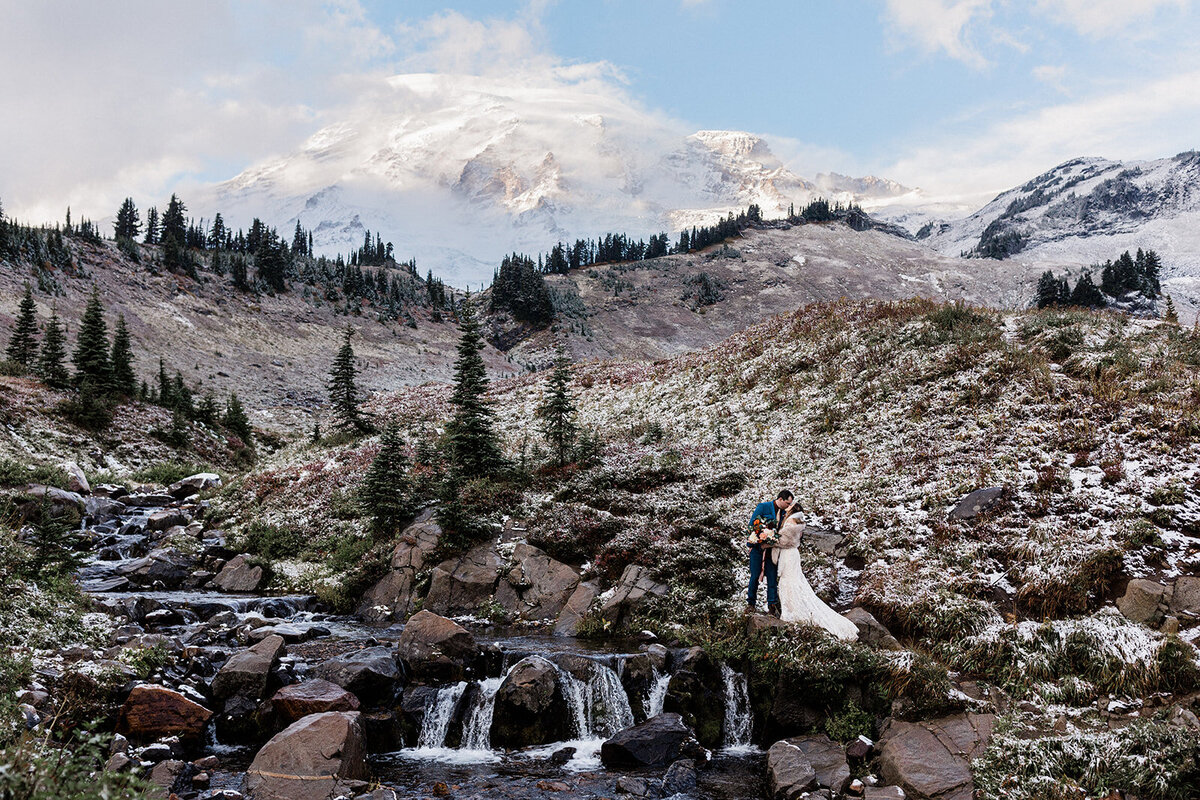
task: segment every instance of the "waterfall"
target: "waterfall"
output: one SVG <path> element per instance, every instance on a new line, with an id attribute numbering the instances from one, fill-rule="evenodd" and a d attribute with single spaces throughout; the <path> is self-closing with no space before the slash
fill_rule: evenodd
<path id="1" fill-rule="evenodd" d="M 455 707 L 461 698 L 467 686 L 467 682 L 460 682 L 451 686 L 440 688 L 434 700 L 426 709 L 418 739 L 418 747 L 427 748 L 443 748 Z"/>
<path id="2" fill-rule="evenodd" d="M 490 750 L 490 730 L 494 712 L 495 696 L 504 678 L 489 678 L 480 682 L 475 702 L 466 715 L 463 728 L 462 749 L 469 750 Z"/>
<path id="3" fill-rule="evenodd" d="M 729 747 L 744 747 L 750 745 L 753 725 L 746 677 L 732 670 L 728 665 L 723 663 L 722 668 L 725 698 L 724 721 L 724 746 Z"/>
<path id="4" fill-rule="evenodd" d="M 660 674 L 655 667 L 653 671 L 653 679 L 650 686 L 646 702 L 647 718 L 655 716 L 662 713 L 665 700 L 671 676 L 669 672 Z"/>
<path id="5" fill-rule="evenodd" d="M 589 666 L 588 678 L 586 682 L 580 680 L 566 670 L 559 669 L 563 691 L 575 723 L 575 732 L 578 738 L 609 737 L 621 729 L 634 725 L 634 717 L 628 698 L 617 674 L 610 667 L 593 661 Z"/>
<path id="6" fill-rule="evenodd" d="M 560 668 L 559 673 L 560 682 L 564 696 L 573 719 L 575 736 L 579 739 L 587 738 L 588 734 L 586 687 L 569 672 Z"/>

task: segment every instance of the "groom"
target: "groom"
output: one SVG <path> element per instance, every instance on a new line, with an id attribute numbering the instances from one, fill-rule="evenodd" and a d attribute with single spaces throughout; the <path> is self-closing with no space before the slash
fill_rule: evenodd
<path id="1" fill-rule="evenodd" d="M 749 544 L 750 577 L 747 598 L 747 612 L 755 611 L 760 574 L 766 575 L 768 613 L 778 616 L 780 612 L 778 595 L 777 568 L 766 549 L 759 544 Z M 787 508 L 791 505 L 794 496 L 789 490 L 782 490 L 774 501 L 765 501 L 757 504 L 748 526 L 748 532 L 753 530 L 754 520 L 761 519 L 774 522 L 777 529 Z"/>

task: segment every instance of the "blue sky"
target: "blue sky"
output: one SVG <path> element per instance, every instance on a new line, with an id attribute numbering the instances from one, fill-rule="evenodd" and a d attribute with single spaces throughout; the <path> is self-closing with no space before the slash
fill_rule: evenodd
<path id="1" fill-rule="evenodd" d="M 182 181 L 222 180 L 271 155 L 287 152 L 370 91 L 371 81 L 402 71 L 484 70 L 499 75 L 563 64 L 591 65 L 632 101 L 689 129 L 726 128 L 760 132 L 802 175 L 825 171 L 884 175 L 939 195 L 975 197 L 995 193 L 1078 154 L 1130 159 L 1161 157 L 1200 145 L 1200 19 L 1194 0 L 855 0 L 835 3 L 752 0 L 475 0 L 471 2 L 355 0 L 214 0 L 194 5 L 128 0 L 107 4 L 0 0 L 0 73 L 7 75 L 0 96 L 8 118 L 22 124 L 0 126 L 0 148 L 26 157 L 0 165 L 0 200 L 32 219 L 68 203 L 105 209 L 125 193 L 162 193 Z"/>

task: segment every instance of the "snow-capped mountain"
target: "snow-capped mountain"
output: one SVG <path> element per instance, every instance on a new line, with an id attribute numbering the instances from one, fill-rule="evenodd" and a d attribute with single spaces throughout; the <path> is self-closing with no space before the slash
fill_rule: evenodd
<path id="1" fill-rule="evenodd" d="M 673 122 L 646 111 L 604 86 L 562 78 L 518 88 L 486 77 L 438 74 L 411 74 L 392 77 L 371 104 L 316 132 L 298 151 L 253 167 L 192 202 L 196 212 L 222 211 L 228 220 L 260 217 L 286 231 L 298 220 L 313 232 L 317 250 L 333 253 L 359 246 L 367 228 L 394 242 L 398 256 L 410 256 L 460 285 L 488 280 L 501 254 L 513 250 L 543 251 L 555 241 L 619 231 L 641 236 L 706 223 L 756 202 L 768 217 L 782 215 L 791 203 L 800 205 L 820 196 L 845 202 L 905 195 L 909 189 L 884 179 L 827 176 L 815 183 L 794 173 L 760 136 L 738 131 L 701 131 L 688 135 Z"/>

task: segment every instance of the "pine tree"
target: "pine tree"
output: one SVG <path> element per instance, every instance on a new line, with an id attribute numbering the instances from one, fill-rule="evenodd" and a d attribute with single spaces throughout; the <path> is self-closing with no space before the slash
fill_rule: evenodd
<path id="1" fill-rule="evenodd" d="M 108 386 L 110 378 L 109 347 L 106 324 L 103 315 L 103 309 L 98 290 L 94 287 L 92 294 L 82 316 L 75 351 L 72 358 L 75 369 L 75 381 L 78 386 L 86 381 L 95 389 Z"/>
<path id="2" fill-rule="evenodd" d="M 14 328 L 5 352 L 7 360 L 21 365 L 26 370 L 33 368 L 37 352 L 36 336 L 37 332 L 36 307 L 30 285 L 26 282 L 24 294 L 20 302 Z"/>
<path id="3" fill-rule="evenodd" d="M 217 212 L 214 217 L 211 229 L 208 238 L 208 243 L 209 249 L 216 250 L 220 250 L 224 248 L 229 231 L 220 212 Z"/>
<path id="4" fill-rule="evenodd" d="M 215 427 L 218 417 L 218 413 L 215 396 L 212 391 L 208 391 L 197 406 L 196 411 L 196 420 L 211 428 Z"/>
<path id="5" fill-rule="evenodd" d="M 126 198 L 123 202 L 118 211 L 114 225 L 114 237 L 119 240 L 124 239 L 134 240 L 139 234 L 141 228 L 139 215 L 132 198 Z"/>
<path id="6" fill-rule="evenodd" d="M 569 463 L 578 433 L 578 428 L 575 422 L 576 410 L 569 386 L 572 378 L 571 364 L 565 353 L 560 353 L 550 377 L 542 402 L 535 411 L 536 415 L 541 421 L 541 431 L 555 456 L 557 465 L 561 467 Z"/>
<path id="7" fill-rule="evenodd" d="M 484 343 L 472 301 L 469 297 L 460 304 L 460 341 L 457 348 L 454 377 L 454 385 L 451 401 L 455 410 L 445 432 L 452 480 L 486 477 L 504 466 L 499 440 L 494 428 L 495 411 L 487 397 L 489 382 L 481 353 Z"/>
<path id="8" fill-rule="evenodd" d="M 187 250 L 187 225 L 185 217 L 186 205 L 173 193 L 167 208 L 163 215 L 160 239 L 163 249 L 163 258 L 168 269 L 179 269 L 189 272 L 193 272 Z"/>
<path id="9" fill-rule="evenodd" d="M 1093 281 L 1090 272 L 1084 272 L 1080 278 L 1071 294 L 1070 301 L 1071 305 L 1087 308 L 1102 308 L 1106 306 L 1107 302 L 1103 294 Z"/>
<path id="10" fill-rule="evenodd" d="M 86 545 L 81 531 L 55 515 L 53 508 L 47 499 L 43 499 L 25 531 L 24 542 L 30 549 L 31 557 L 25 567 L 29 579 L 64 579 L 76 572 L 86 560 Z"/>
<path id="11" fill-rule="evenodd" d="M 1163 317 L 1164 322 L 1168 324 L 1175 325 L 1179 325 L 1179 319 L 1177 311 L 1174 305 L 1173 300 L 1170 295 L 1166 295 L 1166 302 Z"/>
<path id="12" fill-rule="evenodd" d="M 159 214 L 156 207 L 152 207 L 147 211 L 145 235 L 143 241 L 146 245 L 153 245 L 159 242 L 160 227 Z"/>
<path id="13" fill-rule="evenodd" d="M 408 472 L 409 465 L 404 450 L 404 444 L 397 425 L 393 422 L 386 427 L 380 439 L 380 447 L 367 472 L 359 489 L 359 500 L 364 511 L 371 519 L 374 533 L 380 537 L 389 537 L 397 533 L 402 522 L 411 517 L 414 509 Z"/>
<path id="14" fill-rule="evenodd" d="M 231 393 L 227 406 L 226 412 L 221 423 L 248 446 L 252 443 L 252 431 L 250 422 L 238 399 L 236 393 Z"/>
<path id="15" fill-rule="evenodd" d="M 134 397 L 137 391 L 137 381 L 133 365 L 133 354 L 129 335 L 123 313 L 119 317 L 115 328 L 110 359 L 111 368 L 112 388 L 115 393 L 130 398 Z"/>
<path id="16" fill-rule="evenodd" d="M 52 388 L 61 389 L 69 385 L 70 377 L 65 365 L 67 355 L 66 350 L 66 331 L 53 307 L 51 316 L 47 324 L 37 365 L 38 375 L 46 385 Z"/>
<path id="17" fill-rule="evenodd" d="M 342 344 L 334 360 L 329 373 L 328 390 L 335 421 L 333 425 L 348 433 L 363 433 L 370 429 L 359 409 L 359 395 L 356 383 L 357 369 L 356 360 L 351 343 L 353 328 L 347 324 Z"/>
<path id="18" fill-rule="evenodd" d="M 1045 271 L 1038 281 L 1035 300 L 1036 308 L 1043 309 L 1056 305 L 1058 301 L 1059 287 L 1058 281 L 1050 271 Z"/>

